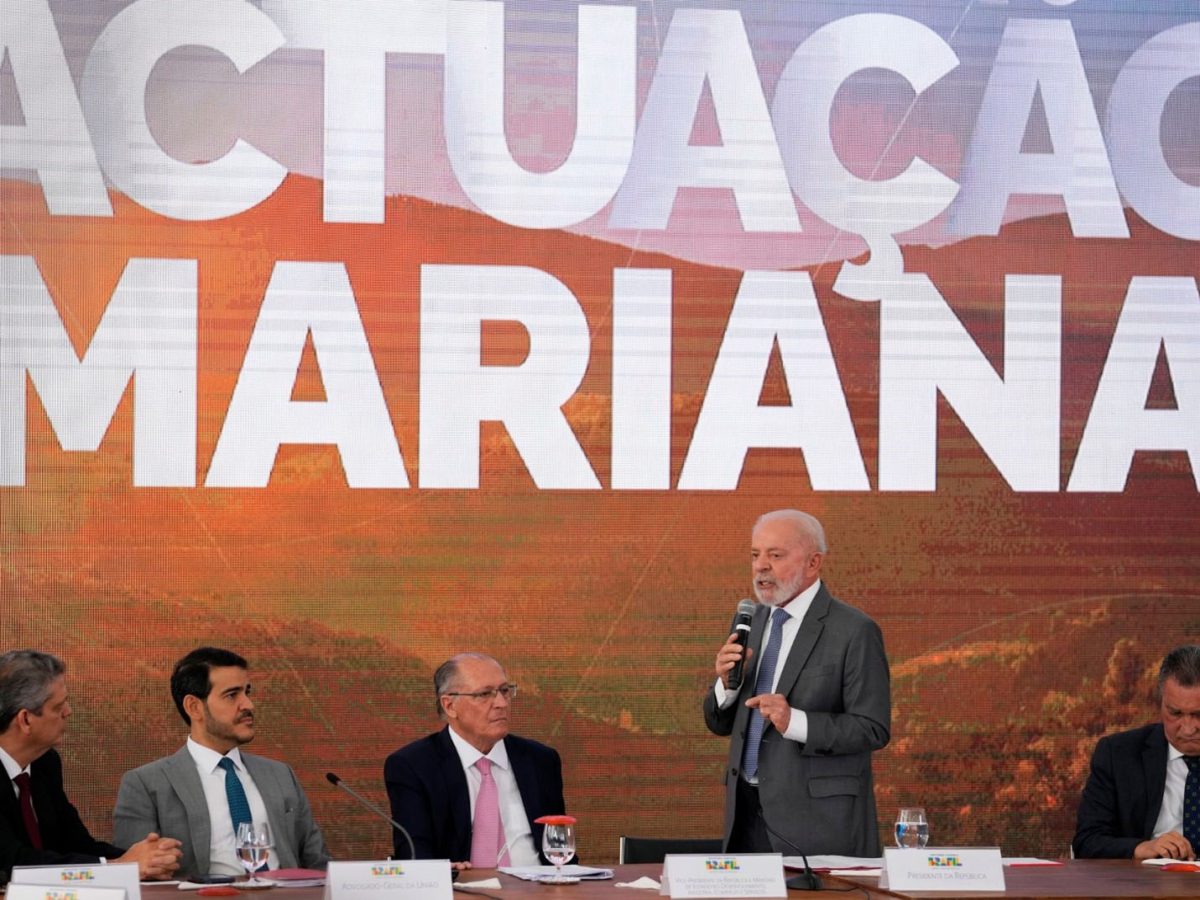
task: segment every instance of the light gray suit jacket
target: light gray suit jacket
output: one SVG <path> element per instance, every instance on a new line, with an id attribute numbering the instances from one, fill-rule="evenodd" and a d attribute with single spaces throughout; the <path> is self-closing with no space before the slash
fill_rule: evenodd
<path id="1" fill-rule="evenodd" d="M 873 786 L 871 754 L 889 743 L 891 721 L 889 668 L 879 626 L 863 612 L 838 601 L 822 585 L 804 618 L 782 669 L 776 691 L 787 697 L 791 707 L 807 713 L 809 739 L 804 744 L 786 739 L 768 723 L 764 732 L 759 755 L 759 798 L 774 849 L 785 854 L 840 854 L 863 857 L 881 856 Z M 713 733 L 732 736 L 724 784 L 727 790 L 725 840 L 727 847 L 734 820 L 737 782 L 740 776 L 746 731 L 750 713 L 744 702 L 754 695 L 754 676 L 748 673 L 732 706 L 718 708 L 713 688 L 704 701 L 705 722 Z M 748 643 L 759 655 L 771 611 L 761 604 L 755 611 Z"/>
<path id="2" fill-rule="evenodd" d="M 174 754 L 125 773 L 122 778 L 114 811 L 114 842 L 122 846 L 130 846 L 150 832 L 181 840 L 183 854 L 179 871 L 180 876 L 208 874 L 210 861 L 211 829 L 206 798 L 193 758 L 185 746 Z M 323 868 L 330 858 L 319 827 L 315 824 L 307 798 L 292 769 L 284 763 L 242 752 L 241 757 L 263 800 L 275 840 L 275 850 L 281 868 L 303 867 Z"/>

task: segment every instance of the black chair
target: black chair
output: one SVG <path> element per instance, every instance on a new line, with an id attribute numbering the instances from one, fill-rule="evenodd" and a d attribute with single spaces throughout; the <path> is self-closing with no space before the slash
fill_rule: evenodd
<path id="1" fill-rule="evenodd" d="M 624 836 L 620 836 L 619 859 L 620 864 L 661 863 L 667 854 L 701 854 L 721 852 L 722 842 L 721 838 L 655 838 Z"/>

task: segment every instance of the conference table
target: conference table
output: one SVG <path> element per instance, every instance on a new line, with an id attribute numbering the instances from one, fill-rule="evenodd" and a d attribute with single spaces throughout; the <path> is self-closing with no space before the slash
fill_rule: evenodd
<path id="1" fill-rule="evenodd" d="M 808 897 L 829 900 L 836 897 L 895 898 L 980 898 L 999 897 L 1038 900 L 1042 898 L 1148 898 L 1200 897 L 1200 872 L 1165 871 L 1126 860 L 1070 860 L 1054 866 L 1006 866 L 1004 871 L 1006 886 L 1005 892 L 893 892 L 879 888 L 877 878 L 821 875 L 826 889 L 819 892 L 789 891 L 789 899 Z M 502 886 L 499 890 L 455 891 L 457 897 L 464 900 L 473 893 L 491 900 L 648 900 L 659 897 L 656 891 L 614 887 L 645 875 L 658 880 L 662 864 L 613 865 L 614 879 L 559 886 L 525 881 L 489 870 L 476 869 L 461 873 L 461 885 L 498 876 Z M 323 888 L 280 887 L 269 890 L 243 893 L 244 900 L 321 900 Z M 174 886 L 143 886 L 143 900 L 192 900 Z"/>

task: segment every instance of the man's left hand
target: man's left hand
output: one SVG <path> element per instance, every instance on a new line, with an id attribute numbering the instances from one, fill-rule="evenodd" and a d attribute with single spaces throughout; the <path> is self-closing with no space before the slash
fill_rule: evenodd
<path id="1" fill-rule="evenodd" d="M 753 697 L 746 701 L 747 707 L 758 710 L 760 714 L 770 722 L 780 734 L 786 732 L 791 720 L 791 708 L 786 697 L 780 694 L 764 694 Z"/>

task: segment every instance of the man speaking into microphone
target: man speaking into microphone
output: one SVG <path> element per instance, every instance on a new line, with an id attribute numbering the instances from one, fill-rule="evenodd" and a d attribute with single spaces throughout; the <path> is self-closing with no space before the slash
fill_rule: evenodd
<path id="1" fill-rule="evenodd" d="M 751 553 L 753 588 L 759 604 L 752 617 L 748 639 L 735 630 L 716 654 L 716 682 L 704 700 L 705 723 L 713 733 L 732 737 L 726 773 L 725 851 L 830 854 L 870 857 L 881 856 L 872 773 L 872 752 L 885 747 L 890 738 L 890 676 L 880 628 L 867 614 L 832 597 L 818 576 L 827 550 L 823 527 L 815 517 L 795 509 L 765 513 L 753 527 Z M 741 661 L 744 672 L 736 689 L 729 678 Z"/>

